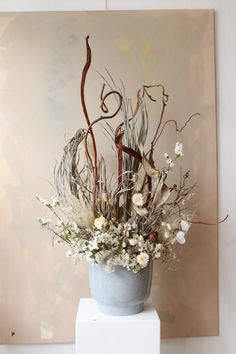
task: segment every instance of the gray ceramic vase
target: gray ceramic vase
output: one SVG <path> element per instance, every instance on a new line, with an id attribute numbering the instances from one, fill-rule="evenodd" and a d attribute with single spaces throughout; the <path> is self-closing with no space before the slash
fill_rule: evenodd
<path id="1" fill-rule="evenodd" d="M 103 264 L 97 265 L 89 262 L 89 279 L 91 296 L 96 300 L 99 310 L 103 313 L 114 316 L 124 316 L 133 315 L 142 312 L 144 303 L 146 301 L 150 294 L 152 279 L 152 262 L 150 262 L 148 267 L 145 268 L 136 274 L 123 267 L 119 266 L 116 267 L 114 272 L 110 273 L 106 271 Z"/>

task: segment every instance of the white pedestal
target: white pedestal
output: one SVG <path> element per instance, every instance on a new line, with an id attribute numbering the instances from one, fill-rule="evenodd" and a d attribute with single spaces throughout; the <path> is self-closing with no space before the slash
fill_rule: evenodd
<path id="1" fill-rule="evenodd" d="M 136 315 L 128 316 L 110 316 L 100 313 L 97 308 L 96 303 L 93 299 L 81 299 L 77 314 L 76 323 L 76 354 L 160 354 L 160 322 L 156 310 L 150 305 L 146 305 L 143 312 Z"/>

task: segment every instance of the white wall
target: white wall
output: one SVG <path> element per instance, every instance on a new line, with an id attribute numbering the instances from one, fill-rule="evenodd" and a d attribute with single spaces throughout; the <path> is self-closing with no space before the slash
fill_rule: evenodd
<path id="1" fill-rule="evenodd" d="M 236 178 L 236 172 L 234 150 L 236 150 L 236 90 L 235 86 L 236 80 L 236 0 L 231 0 L 106 0 L 0 0 L 0 11 L 75 10 L 99 10 L 106 9 L 106 1 L 108 10 L 143 9 L 177 9 L 211 8 L 216 10 L 216 59 L 218 118 L 219 173 L 219 212 L 222 217 L 226 212 L 230 214 L 230 218 L 227 222 L 220 226 L 219 249 L 220 293 L 220 337 L 212 337 L 163 340 L 161 346 L 161 354 L 236 354 L 236 242 L 235 238 L 236 224 L 236 216 L 234 212 L 236 208 L 236 190 L 234 182 Z M 70 344 L 56 345 L 33 345 L 11 346 L 0 346 L 0 354 L 74 354 L 74 345 Z"/>

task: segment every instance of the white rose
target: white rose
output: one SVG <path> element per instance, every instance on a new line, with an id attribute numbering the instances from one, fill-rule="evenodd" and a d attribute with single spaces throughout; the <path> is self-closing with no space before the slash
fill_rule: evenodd
<path id="1" fill-rule="evenodd" d="M 144 203 L 143 195 L 140 193 L 135 193 L 132 198 L 132 200 L 133 204 L 137 206 L 142 207 Z"/>
<path id="2" fill-rule="evenodd" d="M 139 256 L 138 254 L 136 258 L 138 263 L 139 264 L 143 267 L 146 267 L 149 261 L 149 255 L 146 253 L 143 252 L 139 254 Z"/>
<path id="3" fill-rule="evenodd" d="M 184 220 L 181 220 L 181 221 L 180 225 L 183 232 L 187 233 L 191 225 L 190 223 Z"/>
<path id="4" fill-rule="evenodd" d="M 105 227 L 106 227 L 108 222 L 106 218 L 102 215 L 100 217 L 95 219 L 94 221 L 94 225 L 96 229 L 101 230 Z"/>
<path id="5" fill-rule="evenodd" d="M 178 243 L 183 244 L 186 242 L 185 237 L 185 233 L 183 231 L 179 231 L 176 235 L 176 239 Z"/>

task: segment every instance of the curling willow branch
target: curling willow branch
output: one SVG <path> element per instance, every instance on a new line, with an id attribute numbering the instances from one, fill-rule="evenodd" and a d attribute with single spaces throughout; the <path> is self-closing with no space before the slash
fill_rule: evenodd
<path id="1" fill-rule="evenodd" d="M 87 36 L 86 39 L 86 62 L 82 72 L 81 83 L 80 89 L 81 97 L 81 101 L 82 107 L 84 114 L 88 127 L 92 126 L 91 125 L 85 101 L 85 88 L 86 78 L 91 64 L 92 56 L 91 49 L 89 45 L 89 36 Z M 95 137 L 92 129 L 90 129 L 90 133 L 91 135 L 94 153 L 94 163 L 93 163 L 91 155 L 89 153 L 88 148 L 86 143 L 85 145 L 86 153 L 91 164 L 93 171 L 94 182 L 96 185 L 97 177 L 97 151 Z"/>

